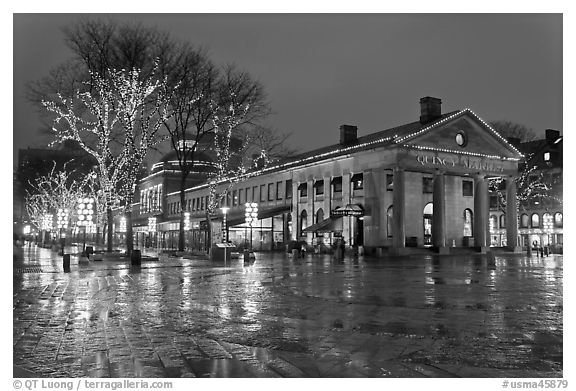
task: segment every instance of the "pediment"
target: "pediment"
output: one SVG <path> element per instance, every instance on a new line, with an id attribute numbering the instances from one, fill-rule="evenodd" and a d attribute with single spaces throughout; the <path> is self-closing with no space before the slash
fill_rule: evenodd
<path id="1" fill-rule="evenodd" d="M 410 137 L 406 137 L 402 143 L 409 146 L 442 151 L 476 155 L 497 157 L 509 159 L 519 159 L 522 155 L 509 143 L 486 124 L 482 120 L 469 110 L 465 110 L 456 114 L 441 121 L 437 124 L 433 124 Z"/>

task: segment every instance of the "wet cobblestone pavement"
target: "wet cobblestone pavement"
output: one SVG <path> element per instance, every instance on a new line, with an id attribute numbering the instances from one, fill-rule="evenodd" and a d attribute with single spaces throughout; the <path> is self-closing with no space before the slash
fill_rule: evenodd
<path id="1" fill-rule="evenodd" d="M 203 260 L 161 257 L 158 261 L 143 261 L 141 268 L 131 268 L 128 261 L 108 260 L 81 265 L 73 255 L 70 274 L 62 271 L 61 258 L 49 250 L 25 247 L 14 254 L 13 317 L 13 354 L 15 374 L 29 373 L 37 377 L 561 377 L 563 360 L 563 258 L 557 255 L 542 258 L 497 254 L 495 264 L 482 255 L 416 256 L 381 259 L 348 258 L 336 263 L 331 256 L 313 256 L 295 260 L 282 254 L 257 254 L 257 260 L 249 266 L 236 259 L 225 265 L 215 265 Z"/>

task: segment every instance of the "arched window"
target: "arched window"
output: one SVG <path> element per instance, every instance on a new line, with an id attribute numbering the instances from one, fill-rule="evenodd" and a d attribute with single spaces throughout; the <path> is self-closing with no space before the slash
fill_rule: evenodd
<path id="1" fill-rule="evenodd" d="M 304 210 L 301 212 L 300 219 L 300 236 L 303 236 L 304 234 L 302 231 L 308 226 L 307 217 L 307 212 L 308 211 Z"/>
<path id="2" fill-rule="evenodd" d="M 562 228 L 563 226 L 563 214 L 559 212 L 556 212 L 554 216 L 554 226 L 558 228 Z"/>
<path id="3" fill-rule="evenodd" d="M 466 209 L 464 210 L 463 221 L 464 225 L 463 230 L 463 236 L 466 237 L 472 237 L 473 235 L 473 213 L 470 209 Z"/>
<path id="4" fill-rule="evenodd" d="M 316 215 L 316 223 L 320 222 L 324 220 L 324 213 L 322 208 L 321 208 L 317 210 Z"/>
<path id="5" fill-rule="evenodd" d="M 390 206 L 387 210 L 387 235 L 388 237 L 392 237 L 393 233 L 393 206 Z"/>
<path id="6" fill-rule="evenodd" d="M 489 226 L 490 232 L 491 232 L 495 231 L 498 227 L 498 219 L 496 215 L 491 215 L 489 219 Z"/>
<path id="7" fill-rule="evenodd" d="M 540 217 L 537 213 L 533 213 L 531 217 L 531 227 L 534 228 L 539 228 L 540 226 Z"/>
<path id="8" fill-rule="evenodd" d="M 520 217 L 520 228 L 528 228 L 529 222 L 529 216 L 526 214 L 522 214 Z"/>
<path id="9" fill-rule="evenodd" d="M 506 228 L 506 215 L 502 214 L 500 217 L 500 228 Z"/>

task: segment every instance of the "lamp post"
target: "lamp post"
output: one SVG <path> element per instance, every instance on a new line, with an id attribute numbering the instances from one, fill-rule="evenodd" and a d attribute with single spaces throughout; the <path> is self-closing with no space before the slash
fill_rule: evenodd
<path id="1" fill-rule="evenodd" d="M 53 225 L 53 215 L 49 213 L 45 213 L 43 216 L 42 223 L 42 230 L 44 230 L 44 231 L 42 239 L 42 244 L 44 244 L 46 235 L 46 232 L 51 232 Z"/>
<path id="2" fill-rule="evenodd" d="M 227 243 L 228 243 L 228 237 L 227 218 L 227 212 L 229 211 L 229 207 L 222 207 L 220 208 L 223 214 L 222 233 L 222 242 Z"/>
<path id="3" fill-rule="evenodd" d="M 77 211 L 78 217 L 77 225 L 80 227 L 84 227 L 83 234 L 83 254 L 85 254 L 86 248 L 86 235 L 87 227 L 92 225 L 94 216 L 94 212 L 93 208 L 94 204 L 94 199 L 88 197 L 84 198 L 78 198 L 78 207 Z"/>
<path id="4" fill-rule="evenodd" d="M 68 228 L 69 211 L 66 207 L 65 209 L 60 208 L 59 210 L 58 208 L 57 219 L 57 228 L 59 229 L 61 250 L 62 250 L 62 255 L 64 255 L 65 240 L 66 234 L 65 230 Z"/>
<path id="5" fill-rule="evenodd" d="M 246 203 L 245 206 L 245 220 L 246 224 L 250 227 L 250 250 L 252 253 L 252 239 L 253 225 L 257 219 L 258 213 L 258 204 L 254 202 L 252 203 Z"/>

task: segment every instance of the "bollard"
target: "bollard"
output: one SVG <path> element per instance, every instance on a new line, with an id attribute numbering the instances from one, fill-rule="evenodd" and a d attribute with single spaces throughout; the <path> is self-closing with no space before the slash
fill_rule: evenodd
<path id="1" fill-rule="evenodd" d="M 131 265 L 136 266 L 140 266 L 141 264 L 141 250 L 135 250 L 137 249 L 131 251 Z"/>
<path id="2" fill-rule="evenodd" d="M 528 245 L 527 250 L 527 254 L 530 258 L 532 255 L 532 247 L 529 245 Z"/>
<path id="3" fill-rule="evenodd" d="M 245 263 L 249 263 L 250 261 L 250 251 L 245 249 L 243 252 L 243 258 Z"/>
<path id="4" fill-rule="evenodd" d="M 63 254 L 63 268 L 65 272 L 69 272 L 70 270 L 70 254 Z"/>

